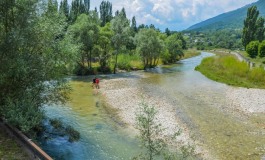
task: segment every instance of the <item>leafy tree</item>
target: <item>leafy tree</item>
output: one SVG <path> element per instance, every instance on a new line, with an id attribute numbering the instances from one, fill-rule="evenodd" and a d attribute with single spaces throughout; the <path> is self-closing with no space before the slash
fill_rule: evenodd
<path id="1" fill-rule="evenodd" d="M 259 57 L 265 57 L 265 40 L 264 40 L 260 43 L 259 48 Z"/>
<path id="2" fill-rule="evenodd" d="M 242 43 L 246 50 L 246 47 L 248 44 L 250 42 L 254 40 L 255 40 L 255 36 L 257 28 L 256 24 L 258 16 L 259 16 L 259 11 L 258 11 L 256 6 L 251 6 L 253 7 L 248 8 L 247 16 L 245 20 L 244 21 L 243 33 L 242 38 Z"/>
<path id="3" fill-rule="evenodd" d="M 137 32 L 137 30 L 136 19 L 134 15 L 132 19 L 131 29 L 135 32 Z"/>
<path id="4" fill-rule="evenodd" d="M 163 60 L 164 62 L 169 63 L 174 63 L 179 60 L 182 56 L 184 56 L 183 50 L 182 47 L 182 42 L 177 33 L 176 33 L 172 35 L 167 38 L 165 42 L 166 46 L 167 49 L 170 56 Z"/>
<path id="5" fill-rule="evenodd" d="M 69 6 L 67 0 L 63 0 L 60 2 L 60 6 L 59 11 L 60 13 L 65 15 L 68 20 L 69 20 L 69 14 L 70 10 L 69 12 Z"/>
<path id="6" fill-rule="evenodd" d="M 169 36 L 171 35 L 171 33 L 169 29 L 167 27 L 165 30 L 166 35 Z"/>
<path id="7" fill-rule="evenodd" d="M 259 48 L 259 41 L 252 41 L 247 45 L 246 50 L 248 54 L 251 58 L 256 58 L 258 54 Z"/>
<path id="8" fill-rule="evenodd" d="M 102 1 L 100 5 L 100 14 L 101 26 L 105 26 L 104 25 L 112 20 L 112 4 L 108 1 Z"/>
<path id="9" fill-rule="evenodd" d="M 125 47 L 129 37 L 130 29 L 130 23 L 128 19 L 123 15 L 125 14 L 120 14 L 116 16 L 115 17 L 111 22 L 111 27 L 113 31 L 114 35 L 112 38 L 112 43 L 114 47 L 115 51 L 115 60 L 114 69 L 114 74 L 116 73 L 117 61 L 118 55 L 123 47 L 124 49 Z"/>
<path id="10" fill-rule="evenodd" d="M 90 0 L 84 0 L 85 8 L 87 13 L 90 9 Z"/>
<path id="11" fill-rule="evenodd" d="M 147 27 L 143 24 L 142 24 L 140 25 L 139 25 L 137 30 L 139 31 L 140 30 L 144 28 L 149 28 Z"/>
<path id="12" fill-rule="evenodd" d="M 0 116 L 3 117 L 10 123 L 27 133 L 31 133 L 39 128 L 42 122 L 44 115 L 42 107 L 45 104 L 66 100 L 68 88 L 62 77 L 69 71 L 69 66 L 75 61 L 76 57 L 75 53 L 78 52 L 79 47 L 73 43 L 72 39 L 65 38 L 64 29 L 66 25 L 64 17 L 60 16 L 57 11 L 57 4 L 52 1 L 48 1 L 46 8 L 36 8 L 38 1 L 14 1 L 6 0 L 0 2 L 0 8 L 4 8 L 0 12 L 0 51 L 0 73 Z"/>
<path id="13" fill-rule="evenodd" d="M 162 40 L 161 40 L 159 36 L 159 32 L 153 29 L 142 29 L 136 34 L 135 39 L 137 48 L 136 48 L 139 53 L 141 54 L 143 61 L 144 65 L 144 69 L 148 68 L 146 67 L 151 67 L 157 65 L 159 57 L 162 52 L 164 48 L 164 44 Z"/>
<path id="14" fill-rule="evenodd" d="M 127 18 L 125 9 L 124 6 L 119 14 L 121 14 L 121 16 L 124 16 L 122 17 Z"/>
<path id="15" fill-rule="evenodd" d="M 100 28 L 98 43 L 98 51 L 99 55 L 100 65 L 103 71 L 107 66 L 107 64 L 109 59 L 111 55 L 110 53 L 112 49 L 111 40 L 111 39 L 113 35 L 113 31 L 111 29 L 111 24 L 109 23 L 108 22 L 105 26 Z"/>
<path id="16" fill-rule="evenodd" d="M 256 23 L 257 27 L 257 30 L 255 36 L 257 41 L 258 40 L 259 42 L 263 42 L 261 41 L 264 40 L 264 34 L 265 30 L 264 25 L 264 21 L 265 21 L 263 17 L 259 17 Z"/>
<path id="17" fill-rule="evenodd" d="M 82 44 L 82 49 L 81 58 L 79 64 L 80 66 L 85 67 L 86 65 L 86 63 L 88 63 L 88 67 L 90 71 L 92 68 L 91 64 L 92 58 L 92 51 L 94 46 L 98 40 L 99 32 L 99 25 L 98 17 L 94 14 L 96 13 L 91 12 L 89 15 L 83 14 L 79 15 L 75 23 L 69 27 L 69 32 L 73 34 L 76 39 Z"/>
<path id="18" fill-rule="evenodd" d="M 71 23 L 74 23 L 78 16 L 82 14 L 86 14 L 84 13 L 88 14 L 88 11 L 85 4 L 84 4 L 83 0 L 73 0 L 71 6 L 70 13 L 70 17 Z"/>
<path id="19" fill-rule="evenodd" d="M 158 138 L 162 130 L 160 124 L 156 124 L 155 122 L 157 111 L 153 108 L 155 107 L 149 107 L 147 104 L 143 103 L 141 108 L 140 109 L 139 113 L 137 113 L 136 118 L 137 122 L 137 126 L 136 128 L 140 131 L 140 135 L 139 137 L 141 141 L 142 147 L 146 149 L 148 151 L 147 152 L 142 158 L 150 160 L 155 159 L 153 158 L 157 155 L 160 155 L 163 150 L 165 149 L 166 145 L 166 144 L 162 138 Z"/>

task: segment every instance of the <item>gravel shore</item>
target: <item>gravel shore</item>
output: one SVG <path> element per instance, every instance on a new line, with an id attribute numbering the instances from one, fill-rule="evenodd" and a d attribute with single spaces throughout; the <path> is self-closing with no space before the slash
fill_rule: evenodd
<path id="1" fill-rule="evenodd" d="M 112 79 L 106 79 L 102 80 L 100 92 L 101 92 L 104 98 L 106 103 L 111 107 L 118 111 L 118 116 L 126 125 L 129 129 L 131 133 L 137 134 L 137 130 L 135 128 L 135 114 L 141 105 L 143 101 L 150 106 L 152 106 L 158 111 L 157 118 L 157 123 L 160 123 L 162 128 L 165 128 L 161 134 L 167 141 L 170 145 L 174 147 L 178 147 L 189 144 L 194 145 L 196 149 L 196 154 L 201 156 L 204 159 L 214 159 L 205 147 L 192 139 L 192 136 L 186 125 L 182 123 L 180 119 L 176 115 L 176 107 L 165 98 L 165 96 L 157 97 L 152 93 L 142 88 L 134 78 L 116 78 Z M 241 115 L 246 114 L 261 113 L 261 114 L 265 113 L 265 90 L 259 89 L 254 89 L 238 88 L 229 86 L 225 86 L 227 92 L 225 93 L 226 97 L 227 105 L 226 111 L 238 112 L 240 116 Z M 171 138 L 179 129 L 183 133 L 174 140 L 171 140 Z M 145 76 L 140 74 L 139 76 Z"/>
<path id="2" fill-rule="evenodd" d="M 168 103 L 165 98 L 162 97 L 158 99 L 157 97 L 144 93 L 143 88 L 139 88 L 135 87 L 134 83 L 136 83 L 134 79 L 126 78 L 118 78 L 116 79 L 103 80 L 101 84 L 101 92 L 104 98 L 107 105 L 113 108 L 118 111 L 118 116 L 126 125 L 129 128 L 130 132 L 136 135 L 138 131 L 135 129 L 136 123 L 136 118 L 135 120 L 137 110 L 138 110 L 143 102 L 148 105 L 154 107 L 158 111 L 156 117 L 157 124 L 161 124 L 161 128 L 163 128 L 161 135 L 167 142 L 171 146 L 175 148 L 190 144 L 196 147 L 195 153 L 207 159 L 211 159 L 209 153 L 204 148 L 199 146 L 191 137 L 190 133 L 186 126 L 177 118 L 175 108 L 172 104 Z M 174 139 L 171 138 L 180 130 L 181 134 Z"/>
<path id="3" fill-rule="evenodd" d="M 252 89 L 242 88 L 238 87 L 238 88 L 228 86 L 227 95 L 227 99 L 233 103 L 232 107 L 235 107 L 246 114 L 259 113 L 265 113 L 265 90 L 263 89 Z"/>

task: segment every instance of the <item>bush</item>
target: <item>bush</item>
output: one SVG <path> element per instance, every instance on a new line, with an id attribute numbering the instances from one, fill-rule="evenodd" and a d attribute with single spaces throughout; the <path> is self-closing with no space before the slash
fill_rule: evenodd
<path id="1" fill-rule="evenodd" d="M 256 58 L 258 54 L 259 46 L 259 41 L 251 41 L 246 47 L 246 51 L 251 58 Z"/>
<path id="2" fill-rule="evenodd" d="M 259 57 L 265 57 L 265 40 L 261 42 L 259 46 Z"/>
<path id="3" fill-rule="evenodd" d="M 35 105 L 37 104 L 32 103 L 32 101 L 27 98 L 23 97 L 26 99 L 20 100 L 8 100 L 7 104 L 3 109 L 3 114 L 8 123 L 9 123 L 15 127 L 16 127 L 26 134 L 30 133 L 37 127 L 41 126 L 41 123 L 44 117 L 44 113 Z M 32 135 L 30 136 L 34 136 L 36 135 Z"/>

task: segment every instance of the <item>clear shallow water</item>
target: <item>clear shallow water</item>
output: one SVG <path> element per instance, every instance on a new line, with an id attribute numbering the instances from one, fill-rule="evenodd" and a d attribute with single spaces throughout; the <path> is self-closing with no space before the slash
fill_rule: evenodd
<path id="1" fill-rule="evenodd" d="M 246 117 L 240 117 L 226 110 L 228 103 L 226 99 L 226 91 L 229 86 L 209 80 L 209 79 L 193 69 L 200 64 L 202 58 L 213 55 L 208 53 L 202 53 L 202 55 L 184 60 L 175 65 L 158 67 L 145 72 L 141 71 L 114 75 L 104 76 L 104 78 L 126 77 L 135 79 L 132 84 L 127 84 L 132 86 L 142 88 L 143 92 L 159 99 L 163 96 L 167 98 L 168 103 L 172 104 L 176 109 L 176 114 L 190 129 L 198 140 L 206 146 L 215 155 L 220 159 L 261 159 L 262 155 L 265 155 L 265 130 L 258 124 L 264 124 L 265 119 L 265 115 L 253 115 Z M 71 103 L 64 107 L 52 106 L 46 107 L 47 113 L 49 117 L 56 117 L 71 125 L 81 133 L 81 138 L 80 142 L 74 143 L 70 143 L 63 138 L 58 138 L 42 144 L 42 147 L 51 155 L 58 159 L 129 159 L 133 156 L 138 155 L 139 149 L 137 141 L 132 137 L 125 134 L 119 125 L 115 125 L 103 111 L 101 107 L 96 107 L 96 103 L 100 101 L 100 97 L 93 95 L 90 84 L 91 80 L 83 79 L 71 81 L 74 90 Z M 140 78 L 142 73 L 147 78 Z"/>
<path id="2" fill-rule="evenodd" d="M 70 125 L 80 132 L 81 136 L 80 141 L 72 143 L 68 142 L 67 137 L 62 137 L 51 139 L 47 141 L 40 140 L 41 145 L 44 150 L 51 156 L 55 159 L 80 160 L 96 160 L 104 160 L 108 159 L 112 160 L 123 159 L 127 159 L 134 156 L 138 154 L 139 149 L 137 141 L 132 137 L 126 136 L 121 127 L 114 123 L 110 120 L 108 115 L 104 112 L 100 103 L 100 95 L 95 95 L 91 88 L 91 82 L 88 80 L 84 80 L 80 79 L 78 80 L 73 80 L 71 84 L 73 88 L 73 92 L 71 96 L 71 101 L 68 105 L 64 106 L 46 106 L 45 109 L 48 117 L 53 118 L 58 118 L 66 124 Z"/>

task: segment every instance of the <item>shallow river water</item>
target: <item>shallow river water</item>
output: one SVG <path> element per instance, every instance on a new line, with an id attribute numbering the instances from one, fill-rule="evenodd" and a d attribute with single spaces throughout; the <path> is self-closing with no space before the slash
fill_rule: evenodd
<path id="1" fill-rule="evenodd" d="M 146 72 L 141 71 L 101 77 L 106 79 L 110 78 L 121 77 L 134 78 L 136 87 L 142 88 L 143 93 L 148 93 L 155 97 L 159 98 L 162 96 L 166 97 L 168 102 L 175 106 L 177 115 L 185 125 L 186 124 L 193 134 L 195 138 L 208 148 L 211 154 L 220 159 L 261 159 L 262 155 L 265 155 L 265 129 L 257 125 L 265 119 L 265 115 L 243 115 L 231 111 L 227 106 L 232 104 L 227 100 L 226 93 L 229 86 L 210 80 L 198 72 L 194 70 L 204 57 L 212 56 L 212 54 L 204 52 L 199 56 L 184 60 L 175 65 L 159 67 L 150 70 Z M 46 142 L 41 141 L 42 148 L 49 154 L 56 159 L 71 159 L 75 160 L 90 159 L 129 159 L 138 154 L 140 150 L 137 140 L 125 132 L 122 126 L 114 122 L 108 115 L 101 106 L 101 97 L 94 94 L 90 86 L 92 77 L 86 77 L 82 78 L 74 78 L 71 82 L 73 89 L 71 96 L 71 102 L 64 106 L 48 106 L 45 108 L 48 117 L 61 119 L 64 122 L 71 125 L 80 132 L 81 138 L 80 142 L 70 143 L 64 137 L 52 139 Z M 146 78 L 137 78 L 137 75 L 145 75 Z"/>

